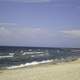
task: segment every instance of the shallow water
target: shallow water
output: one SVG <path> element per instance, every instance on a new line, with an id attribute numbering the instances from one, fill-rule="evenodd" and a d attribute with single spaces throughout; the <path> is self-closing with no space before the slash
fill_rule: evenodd
<path id="1" fill-rule="evenodd" d="M 34 62 L 22 64 L 15 66 L 5 67 L 8 69 L 12 69 L 24 67 L 35 65 L 42 64 L 46 63 L 53 62 L 53 60 L 44 60 L 39 62 L 35 61 L 32 61 Z"/>

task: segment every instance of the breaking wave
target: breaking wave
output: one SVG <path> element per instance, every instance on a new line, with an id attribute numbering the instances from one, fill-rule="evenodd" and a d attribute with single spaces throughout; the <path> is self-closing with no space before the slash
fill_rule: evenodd
<path id="1" fill-rule="evenodd" d="M 30 63 L 21 64 L 17 66 L 15 66 L 5 67 L 8 69 L 13 69 L 25 67 L 35 65 L 47 63 L 53 62 L 53 60 L 44 60 L 39 62 L 35 61 L 34 61 Z"/>

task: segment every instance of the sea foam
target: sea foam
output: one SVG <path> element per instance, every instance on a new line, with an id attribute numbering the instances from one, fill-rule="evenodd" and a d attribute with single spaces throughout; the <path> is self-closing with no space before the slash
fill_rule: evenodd
<path id="1" fill-rule="evenodd" d="M 36 61 L 32 61 L 34 62 L 22 64 L 15 66 L 5 67 L 8 69 L 13 69 L 25 67 L 35 65 L 42 64 L 46 63 L 53 62 L 53 60 L 45 60 L 38 62 Z"/>

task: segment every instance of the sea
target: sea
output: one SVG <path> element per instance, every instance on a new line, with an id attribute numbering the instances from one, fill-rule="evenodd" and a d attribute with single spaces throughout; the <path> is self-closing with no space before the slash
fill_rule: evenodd
<path id="1" fill-rule="evenodd" d="M 35 65 L 48 63 L 52 62 L 57 63 L 66 62 L 73 61 L 79 58 L 80 58 L 80 48 L 64 48 L 50 47 L 33 47 L 19 46 L 0 46 L 0 68 L 11 69 L 19 68 L 24 67 L 31 66 Z"/>

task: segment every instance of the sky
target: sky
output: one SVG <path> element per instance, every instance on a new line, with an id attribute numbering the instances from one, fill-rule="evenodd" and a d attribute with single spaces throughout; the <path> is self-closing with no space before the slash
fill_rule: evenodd
<path id="1" fill-rule="evenodd" d="M 79 47 L 80 49 L 80 0 L 0 0 L 0 45 L 17 46 L 30 46 L 47 47 Z"/>

